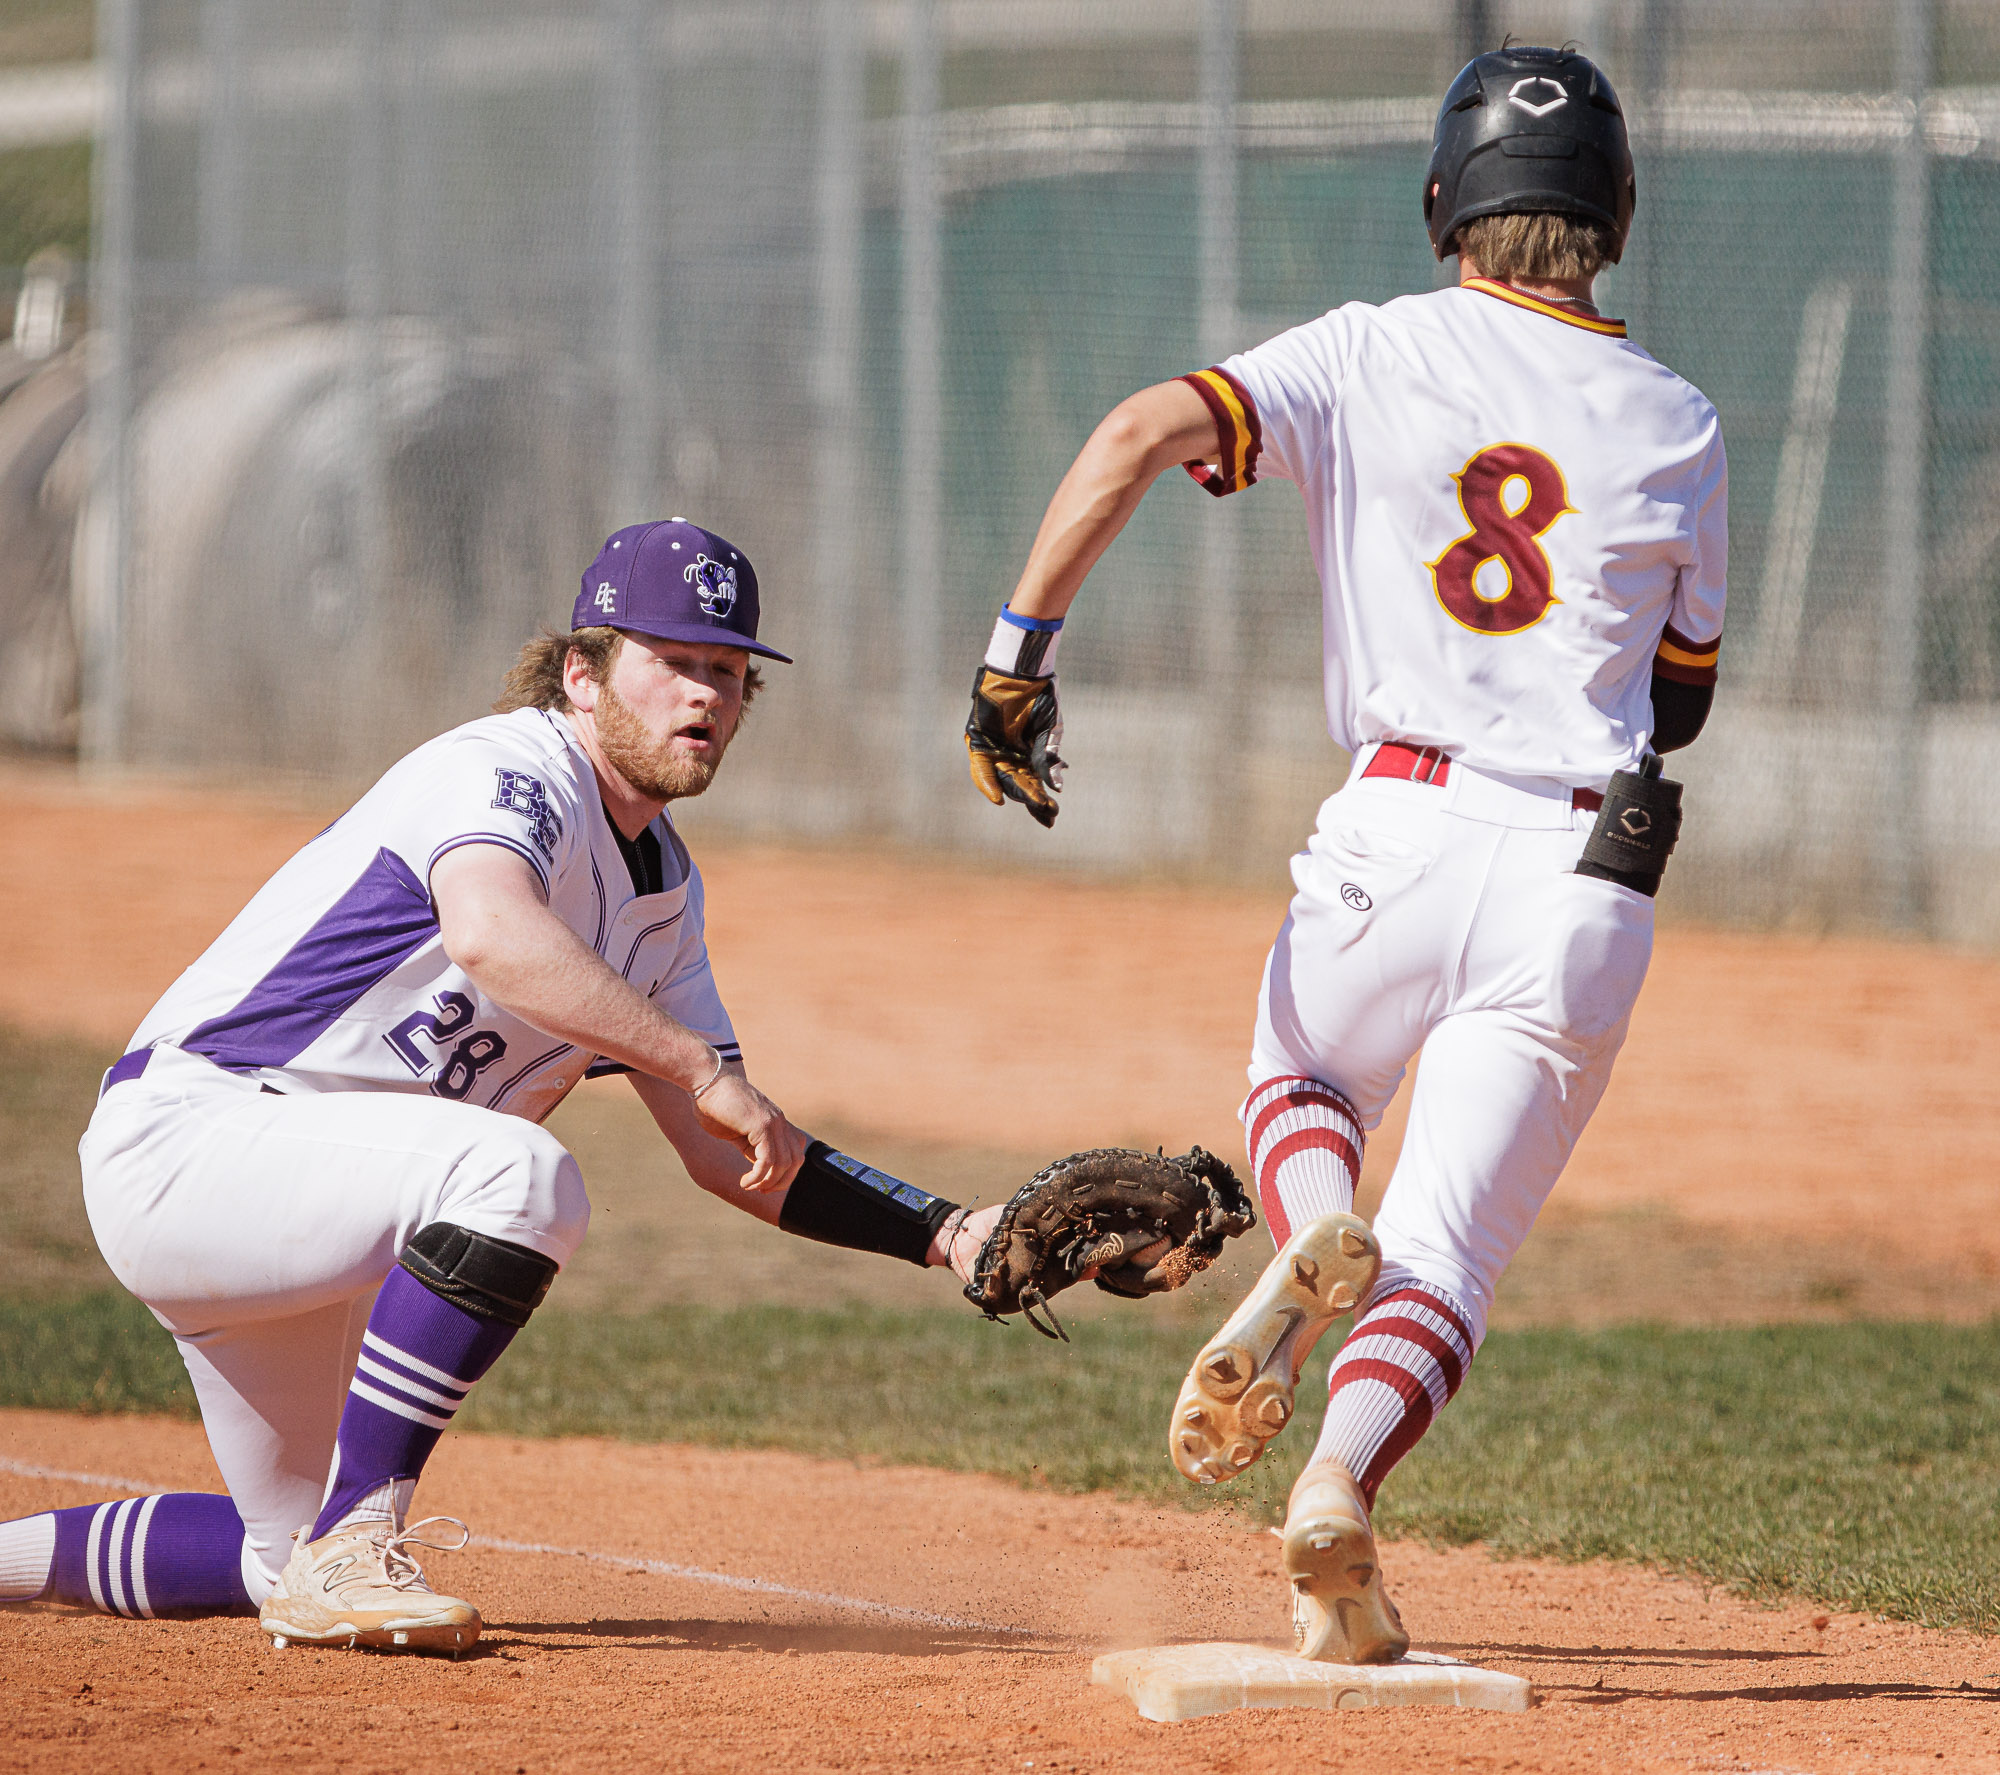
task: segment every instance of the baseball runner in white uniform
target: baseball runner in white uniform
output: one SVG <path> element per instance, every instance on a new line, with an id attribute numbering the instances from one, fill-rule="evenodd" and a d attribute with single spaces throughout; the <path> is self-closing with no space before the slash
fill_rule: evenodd
<path id="1" fill-rule="evenodd" d="M 498 713 L 447 733 L 414 751 L 282 868 L 152 1010 L 107 1078 L 81 1149 L 86 1206 L 109 1266 L 177 1338 L 229 1496 L 174 1494 L 79 1507 L 0 1524 L 0 1600 L 51 1599 L 136 1616 L 256 1612 L 275 1641 L 462 1649 L 481 1629 L 472 1604 L 432 1592 L 410 1549 L 426 1543 L 406 1518 L 417 1475 L 460 1403 L 532 1313 L 584 1236 L 589 1208 L 577 1163 L 539 1124 L 585 1076 L 624 1071 L 700 1186 L 800 1236 L 971 1273 L 971 1259 L 1000 1209 L 969 1213 L 808 1140 L 751 1084 L 709 968 L 700 876 L 665 810 L 711 782 L 758 681 L 752 657 L 786 658 L 758 638 L 759 598 L 751 563 L 722 538 L 677 518 L 618 531 L 585 575 L 569 632 L 528 643 Z"/>
<path id="2" fill-rule="evenodd" d="M 1459 286 L 1374 306 L 1352 303 L 1216 366 L 1134 395 L 1100 425 L 1056 493 L 978 676 L 968 736 L 975 782 L 1051 823 L 1061 776 L 1054 657 L 1062 620 L 1092 567 L 1159 473 L 1179 462 L 1219 496 L 1277 477 L 1300 487 L 1324 597 L 1324 684 L 1330 733 L 1354 761 L 1292 869 L 1297 891 L 1264 971 L 1243 1108 L 1250 1160 L 1280 1256 L 1190 1370 L 1169 1434 L 1173 1459 L 1198 1483 L 1240 1472 L 1289 1419 L 1299 1363 L 1335 1316 L 1358 1304 L 1315 1451 L 1292 1493 L 1284 1543 L 1298 1647 L 1308 1657 L 1367 1663 L 1401 1656 L 1409 1641 L 1381 1586 L 1368 1519 L 1379 1484 L 1458 1389 L 1483 1337 L 1495 1290 L 1604 1091 L 1650 958 L 1655 890 L 1678 827 L 1678 788 L 1658 777 L 1658 755 L 1696 737 L 1712 699 L 1726 578 L 1726 469 L 1714 408 L 1590 304 L 1592 276 L 1622 251 L 1635 201 L 1632 163 L 1617 99 L 1599 71 L 1575 54 L 1527 47 L 1478 57 L 1446 93 L 1424 194 L 1435 250 L 1460 255 Z M 1364 1144 L 1420 1048 L 1407 1139 L 1372 1232 L 1350 1214 Z"/>

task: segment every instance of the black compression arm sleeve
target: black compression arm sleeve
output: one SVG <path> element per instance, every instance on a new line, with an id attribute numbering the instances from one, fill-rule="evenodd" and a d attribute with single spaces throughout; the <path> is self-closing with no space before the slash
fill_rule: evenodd
<path id="1" fill-rule="evenodd" d="M 823 1243 L 900 1258 L 923 1267 L 938 1228 L 959 1206 L 886 1174 L 814 1140 L 785 1197 L 778 1222 L 781 1229 Z"/>
<path id="2" fill-rule="evenodd" d="M 1686 747 L 1700 734 L 1711 709 L 1715 691 L 1714 684 L 1691 685 L 1668 679 L 1655 672 L 1651 682 L 1651 699 L 1654 716 L 1654 729 L 1651 744 L 1656 753 L 1662 754 Z"/>

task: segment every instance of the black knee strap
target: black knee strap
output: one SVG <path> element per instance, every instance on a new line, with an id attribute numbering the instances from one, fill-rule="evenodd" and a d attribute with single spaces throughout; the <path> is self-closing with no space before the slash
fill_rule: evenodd
<path id="1" fill-rule="evenodd" d="M 781 1229 L 818 1242 L 900 1258 L 923 1267 L 935 1233 L 957 1205 L 882 1172 L 815 1140 L 785 1197 L 778 1220 Z"/>
<path id="2" fill-rule="evenodd" d="M 524 1326 L 546 1296 L 560 1266 L 534 1250 L 448 1223 L 436 1221 L 414 1235 L 400 1256 L 400 1266 L 435 1294 L 473 1314 L 516 1327 Z"/>

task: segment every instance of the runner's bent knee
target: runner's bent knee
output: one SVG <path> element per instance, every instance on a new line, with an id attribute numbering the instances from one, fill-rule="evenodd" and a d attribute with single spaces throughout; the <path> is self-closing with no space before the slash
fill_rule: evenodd
<path id="1" fill-rule="evenodd" d="M 1434 1289 L 1449 1297 L 1465 1323 L 1472 1351 L 1483 1345 L 1492 1303 L 1493 1284 L 1474 1266 L 1415 1241 L 1402 1230 L 1379 1216 L 1372 1226 L 1384 1255 L 1377 1282 L 1358 1314 L 1363 1316 L 1399 1290 L 1415 1284 Z"/>

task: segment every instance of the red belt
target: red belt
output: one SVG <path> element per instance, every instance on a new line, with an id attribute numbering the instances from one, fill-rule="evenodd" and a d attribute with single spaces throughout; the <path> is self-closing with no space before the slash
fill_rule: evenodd
<path id="1" fill-rule="evenodd" d="M 1362 773 L 1363 778 L 1389 778 L 1442 787 L 1450 780 L 1451 759 L 1436 747 L 1414 747 L 1398 742 L 1382 742 Z M 1603 796 L 1598 792 L 1579 787 L 1571 792 L 1573 809 L 1594 813 L 1602 807 Z"/>

